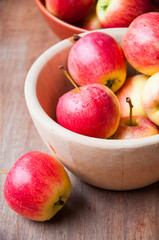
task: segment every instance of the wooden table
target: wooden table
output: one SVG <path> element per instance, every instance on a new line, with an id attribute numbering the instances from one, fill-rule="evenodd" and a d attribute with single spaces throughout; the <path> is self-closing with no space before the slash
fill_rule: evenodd
<path id="1" fill-rule="evenodd" d="M 66 205 L 51 221 L 40 223 L 23 218 L 11 210 L 6 203 L 3 196 L 3 189 L 6 175 L 0 175 L 0 240 L 50 240 L 54 239 L 59 240 L 96 240 L 147 240 L 159 240 L 159 183 L 138 190 L 122 192 L 110 191 L 99 189 L 91 186 L 83 182 L 71 173 L 69 173 L 72 184 L 72 193 Z M 39 55 L 48 48 L 59 41 L 59 38 L 52 33 L 42 17 L 33 0 L 0 0 L 0 101 L 0 144 L 1 146 L 0 169 L 9 170 L 16 160 L 25 153 L 34 150 L 38 150 L 48 152 L 34 126 L 27 109 L 24 97 L 24 84 L 26 75 L 32 64 Z"/>

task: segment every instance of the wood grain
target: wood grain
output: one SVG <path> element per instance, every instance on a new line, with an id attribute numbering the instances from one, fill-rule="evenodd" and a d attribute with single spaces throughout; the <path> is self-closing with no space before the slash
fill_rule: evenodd
<path id="1" fill-rule="evenodd" d="M 96 240 L 101 240 L 105 239 L 112 240 L 159 240 L 159 182 L 142 189 L 132 191 L 120 192 L 110 191 L 99 189 L 84 183 L 68 171 L 72 184 L 72 193 L 66 205 L 52 220 L 42 223 L 37 222 L 26 219 L 13 212 L 7 205 L 3 196 L 3 189 L 6 175 L 0 175 L 0 240 L 33 240 L 31 239 L 46 240 L 52 239 L 61 240 Z M 24 84 L 26 75 L 32 64 L 39 55 L 48 48 L 59 41 L 58 37 L 54 35 L 44 21 L 33 0 L 11 0 L 1 0 L 0 3 L 0 143 L 1 147 L 0 162 L 0 169 L 9 170 L 16 160 L 23 154 L 29 151 L 38 150 L 48 152 L 37 132 L 30 117 L 25 103 L 24 94 Z"/>

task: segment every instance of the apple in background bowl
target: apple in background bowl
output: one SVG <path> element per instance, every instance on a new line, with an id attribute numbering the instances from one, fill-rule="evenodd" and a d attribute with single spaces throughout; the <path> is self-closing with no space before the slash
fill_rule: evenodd
<path id="1" fill-rule="evenodd" d="M 159 13 L 157 12 L 152 12 L 150 13 L 146 13 L 139 16 L 130 24 L 127 31 L 123 41 L 123 50 L 126 57 L 128 61 L 135 69 L 144 74 L 148 75 L 152 75 L 157 72 L 159 72 Z"/>
<path id="2" fill-rule="evenodd" d="M 144 13 L 152 11 L 152 5 L 150 0 L 98 0 L 97 3 L 97 9 L 96 7 L 98 17 L 102 27 L 104 28 L 121 27 L 128 27 L 133 20 L 138 16 Z"/>
<path id="3" fill-rule="evenodd" d="M 45 0 L 45 5 L 47 10 L 55 16 L 69 23 L 76 23 L 82 19 L 88 14 L 95 3 L 95 0 L 66 0 Z"/>
<path id="4" fill-rule="evenodd" d="M 82 19 L 77 25 L 78 26 L 87 30 L 91 30 L 89 31 L 93 30 L 100 29 L 102 28 L 99 20 L 96 13 L 96 6 L 94 6 L 91 10 L 87 15 L 87 16 Z"/>
<path id="5" fill-rule="evenodd" d="M 137 139 L 123 140 L 101 139 L 85 136 L 71 131 L 59 125 L 56 121 L 56 108 L 58 100 L 63 94 L 71 90 L 73 87 L 57 67 L 62 64 L 66 69 L 68 55 L 71 48 L 73 46 L 72 39 L 68 38 L 58 43 L 50 48 L 37 59 L 31 68 L 27 76 L 25 84 L 25 95 L 26 101 L 30 114 L 37 129 L 44 142 L 54 157 L 61 161 L 67 168 L 82 180 L 90 184 L 104 189 L 121 190 L 125 190 L 139 188 L 155 182 L 159 180 L 159 163 L 158 159 L 159 153 L 159 134 L 149 137 Z M 107 29 L 97 30 L 109 34 L 113 37 L 121 44 L 127 29 L 121 28 L 111 29 Z M 137 72 L 133 69 L 128 67 L 128 78 Z M 83 36 L 88 33 L 79 35 Z"/>
<path id="6" fill-rule="evenodd" d="M 65 8 L 61 7 L 62 4 L 57 6 L 56 4 L 61 1 L 63 3 L 66 1 L 62 0 L 46 0 L 46 2 L 50 11 L 46 8 L 44 0 L 34 0 L 37 6 L 44 17 L 49 26 L 52 30 L 60 39 L 64 39 L 71 36 L 75 33 L 81 33 L 100 28 L 104 28 L 104 25 L 102 27 L 100 23 L 107 24 L 105 27 L 124 27 L 129 25 L 134 19 L 134 18 L 143 13 L 152 11 L 152 6 L 150 0 L 134 0 L 130 1 L 124 0 L 102 1 L 98 0 L 98 4 L 93 0 L 89 0 L 83 1 L 85 0 L 76 1 L 76 8 L 72 7 L 67 11 L 67 9 L 73 1 L 67 0 L 67 7 L 64 3 Z M 64 14 L 67 20 L 73 22 L 73 24 L 67 22 L 54 15 L 50 12 L 52 7 L 54 6 L 53 11 L 56 15 Z M 79 21 L 77 22 L 77 18 L 81 18 L 82 15 L 86 13 L 86 9 L 88 10 L 88 14 Z M 76 14 L 82 6 L 82 5 L 85 7 L 80 12 L 80 14 Z M 89 10 L 86 8 L 91 4 Z M 98 15 L 95 9 L 97 4 L 97 9 Z M 74 14 L 75 14 L 75 18 L 72 20 Z M 101 8 L 99 4 L 103 5 Z M 107 4 L 109 5 L 104 8 Z"/>

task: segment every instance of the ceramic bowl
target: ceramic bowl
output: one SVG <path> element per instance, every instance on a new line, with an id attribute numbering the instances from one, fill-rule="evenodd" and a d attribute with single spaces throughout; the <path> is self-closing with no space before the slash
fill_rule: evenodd
<path id="1" fill-rule="evenodd" d="M 76 34 L 85 32 L 88 30 L 78 27 L 75 26 L 65 22 L 54 16 L 46 9 L 44 4 L 44 0 L 35 0 L 35 2 L 37 6 L 42 14 L 47 23 L 51 29 L 61 40 L 72 36 L 75 32 Z"/>
<path id="2" fill-rule="evenodd" d="M 153 183 L 159 180 L 159 135 L 133 140 L 120 140 L 100 139 L 84 136 L 70 131 L 57 124 L 56 120 L 56 107 L 59 97 L 67 91 L 71 89 L 70 83 L 58 68 L 58 66 L 62 64 L 66 68 L 68 53 L 73 43 L 71 37 L 58 43 L 50 48 L 39 57 L 32 66 L 27 76 L 25 84 L 25 95 L 26 101 L 30 114 L 37 129 L 44 142 L 51 152 L 53 156 L 59 160 L 64 166 L 82 180 L 90 184 L 101 188 L 115 190 L 126 190 L 139 188 Z M 109 34 L 112 36 L 121 44 L 126 29 L 124 28 L 98 30 Z M 132 75 L 136 72 L 129 66 L 128 71 L 128 75 Z"/>

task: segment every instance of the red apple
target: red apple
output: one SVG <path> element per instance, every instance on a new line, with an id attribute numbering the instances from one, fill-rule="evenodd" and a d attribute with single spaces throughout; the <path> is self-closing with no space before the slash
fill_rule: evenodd
<path id="1" fill-rule="evenodd" d="M 117 130 L 113 136 L 112 135 L 111 139 L 135 139 L 139 138 L 148 137 L 154 135 L 159 134 L 159 131 L 155 124 L 152 123 L 148 118 L 140 116 L 133 116 L 132 118 L 133 124 L 131 127 L 129 124 L 129 117 L 125 117 L 121 118 L 119 126 Z"/>
<path id="2" fill-rule="evenodd" d="M 77 0 L 79 1 L 73 0 L 45 0 L 46 9 L 54 15 L 63 20 L 70 23 L 75 23 L 79 21 L 85 17 L 88 13 L 92 7 L 95 3 L 95 0 Z"/>
<path id="3" fill-rule="evenodd" d="M 143 109 L 145 112 L 148 118 L 154 123 L 159 126 L 159 72 L 149 78 L 144 87 L 142 95 L 142 105 Z"/>
<path id="4" fill-rule="evenodd" d="M 27 218 L 38 221 L 43 221 L 51 219 L 64 205 L 71 192 L 71 184 L 68 176 L 62 165 L 54 158 L 50 155 L 45 153 L 35 151 L 27 153 L 20 158 L 14 165 L 9 172 L 6 179 L 4 189 L 4 195 L 5 199 L 10 207 L 16 212 L 21 215 Z"/>
<path id="5" fill-rule="evenodd" d="M 74 132 L 84 135 L 92 137 L 101 138 L 107 138 L 114 134 L 118 126 L 120 118 L 120 112 L 119 103 L 114 93 L 107 87 L 103 85 L 99 84 L 91 84 L 78 88 L 80 90 L 74 89 L 66 93 L 61 97 L 60 97 L 57 105 L 56 112 L 57 122 L 62 126 Z"/>
<path id="6" fill-rule="evenodd" d="M 101 27 L 101 25 L 97 16 L 96 12 L 96 8 L 94 6 L 93 9 L 85 16 L 87 17 L 84 17 L 82 21 L 78 23 L 79 28 L 80 27 L 91 31 L 92 30 L 100 29 Z"/>
<path id="7" fill-rule="evenodd" d="M 87 84 L 98 83 L 108 86 L 115 93 L 123 84 L 125 80 L 126 76 L 126 61 L 124 57 L 123 52 L 120 46 L 114 38 L 105 33 L 99 32 L 93 32 L 89 33 L 81 38 L 74 44 L 69 53 L 68 60 L 68 69 L 71 76 L 76 82 L 78 85 L 82 86 Z"/>
<path id="8" fill-rule="evenodd" d="M 110 138 L 113 139 L 134 139 L 152 136 L 153 135 L 159 134 L 159 130 L 156 125 L 151 122 L 148 118 L 140 116 L 132 116 L 132 110 L 133 106 L 130 98 L 128 96 L 125 101 L 129 103 L 130 111 L 130 115 L 126 117 L 122 117 L 120 120 L 120 123 L 118 128 L 114 135 Z"/>
<path id="9" fill-rule="evenodd" d="M 141 103 L 141 99 L 142 93 L 144 86 L 147 81 L 149 77 L 145 75 L 141 74 L 138 74 L 131 77 L 127 78 L 124 84 L 121 88 L 116 94 L 120 104 L 121 113 L 121 117 L 124 117 L 129 116 L 129 107 L 125 100 L 128 96 L 130 97 L 133 103 L 133 115 L 138 116 L 144 116 L 146 117 L 145 113 L 143 110 Z"/>
<path id="10" fill-rule="evenodd" d="M 97 14 L 100 22 L 103 28 L 122 27 L 128 27 L 133 20 L 138 16 L 144 13 L 149 12 L 152 10 L 152 5 L 150 0 L 98 0 L 97 5 Z"/>
<path id="11" fill-rule="evenodd" d="M 129 27 L 125 35 L 123 42 L 123 47 L 124 53 L 128 61 L 135 69 L 144 74 L 148 75 L 152 75 L 157 72 L 159 71 L 159 13 L 155 12 L 150 12 L 152 13 L 146 13 L 142 15 L 141 15 L 134 20 Z"/>

